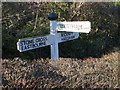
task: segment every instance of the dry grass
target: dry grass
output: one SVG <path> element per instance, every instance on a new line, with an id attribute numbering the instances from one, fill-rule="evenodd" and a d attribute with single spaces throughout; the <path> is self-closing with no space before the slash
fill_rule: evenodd
<path id="1" fill-rule="evenodd" d="M 2 66 L 3 68 L 2 73 L 2 77 L 3 89 L 12 88 L 24 88 L 22 89 L 28 88 L 32 89 L 47 88 L 120 88 L 119 79 L 120 76 L 119 71 L 119 62 L 120 62 L 118 57 L 119 52 L 114 52 L 107 55 L 105 55 L 101 58 L 91 58 L 91 57 L 84 60 L 81 60 L 69 58 L 61 58 L 57 61 L 54 61 L 49 59 L 43 60 L 45 59 L 35 60 L 31 60 L 33 61 L 27 60 L 21 60 L 20 58 L 16 58 L 12 60 L 10 60 L 6 59 L 2 60 Z"/>

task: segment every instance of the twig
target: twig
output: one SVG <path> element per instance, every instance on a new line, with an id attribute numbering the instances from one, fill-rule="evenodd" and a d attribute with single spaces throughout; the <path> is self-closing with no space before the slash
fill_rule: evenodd
<path id="1" fill-rule="evenodd" d="M 84 3 L 85 2 L 81 2 L 79 5 L 74 11 L 75 12 L 71 18 L 70 21 L 78 14 L 80 8 Z M 80 14 L 80 13 L 79 12 L 79 14 Z"/>
<path id="2" fill-rule="evenodd" d="M 36 15 L 35 23 L 33 31 L 34 33 L 34 29 L 35 30 L 37 25 L 38 17 L 39 10 L 37 8 Z M 41 4 L 38 4 L 38 8 L 39 6 Z"/>

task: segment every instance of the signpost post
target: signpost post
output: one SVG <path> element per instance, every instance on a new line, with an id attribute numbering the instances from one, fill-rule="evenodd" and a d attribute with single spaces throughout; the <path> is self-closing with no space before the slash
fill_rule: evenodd
<path id="1" fill-rule="evenodd" d="M 50 21 L 50 34 L 53 35 L 53 39 L 51 40 L 53 40 L 53 44 L 51 44 L 51 58 L 54 59 L 58 59 L 59 57 L 58 45 L 58 41 L 56 37 L 57 33 L 56 28 L 56 21 Z"/>
<path id="2" fill-rule="evenodd" d="M 91 25 L 89 21 L 81 22 L 58 22 L 56 21 L 58 17 L 56 14 L 52 13 L 50 14 L 49 14 L 48 18 L 50 21 L 50 34 L 45 36 L 36 37 L 32 38 L 29 38 L 19 39 L 17 43 L 17 49 L 21 52 L 22 52 L 38 48 L 46 46 L 51 45 L 51 59 L 57 60 L 59 57 L 59 52 L 58 43 L 65 42 L 71 40 L 77 39 L 79 36 L 79 32 L 89 33 L 90 31 L 90 29 Z M 65 31 L 67 32 L 58 33 L 56 32 L 59 31 Z"/>
<path id="3" fill-rule="evenodd" d="M 58 48 L 58 41 L 56 37 L 57 33 L 56 28 L 56 23 L 57 25 L 56 21 L 58 17 L 56 14 L 52 13 L 50 15 L 49 13 L 48 19 L 51 20 L 50 23 L 50 34 L 53 35 L 53 39 L 51 40 L 53 40 L 53 44 L 51 46 L 51 58 L 54 59 L 58 59 L 59 58 L 59 54 L 58 51 L 59 53 Z"/>

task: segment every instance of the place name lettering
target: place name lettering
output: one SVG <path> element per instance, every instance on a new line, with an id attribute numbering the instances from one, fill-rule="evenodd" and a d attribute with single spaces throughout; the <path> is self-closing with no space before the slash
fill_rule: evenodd
<path id="1" fill-rule="evenodd" d="M 25 40 L 20 42 L 20 46 L 26 45 L 34 43 L 34 39 L 30 39 L 32 40 Z"/>
<path id="2" fill-rule="evenodd" d="M 42 42 L 40 43 L 30 44 L 21 46 L 21 49 L 22 51 L 31 49 L 38 48 L 42 46 L 45 46 L 46 44 L 46 42 Z"/>
<path id="3" fill-rule="evenodd" d="M 75 38 L 75 36 L 68 36 L 70 37 L 61 38 L 62 41 L 66 41 L 71 40 Z"/>
<path id="4" fill-rule="evenodd" d="M 73 34 L 73 32 L 64 32 L 66 33 L 61 33 L 61 37 L 65 37 L 69 36 Z"/>
<path id="5" fill-rule="evenodd" d="M 20 47 L 22 51 L 28 50 L 31 49 L 38 48 L 44 46 L 46 46 L 47 37 L 37 37 L 39 38 L 35 38 L 26 40 L 20 42 Z"/>
<path id="6" fill-rule="evenodd" d="M 44 37 L 40 38 L 36 38 L 35 42 L 38 42 L 47 41 L 47 37 Z"/>
<path id="7" fill-rule="evenodd" d="M 43 42 L 47 41 L 47 37 L 37 37 L 39 38 L 27 39 L 29 40 L 24 40 L 20 42 L 20 46 L 32 44 L 39 42 Z"/>
<path id="8" fill-rule="evenodd" d="M 58 24 L 58 29 L 71 29 L 71 28 L 79 30 L 83 29 L 83 26 L 78 24 Z"/>

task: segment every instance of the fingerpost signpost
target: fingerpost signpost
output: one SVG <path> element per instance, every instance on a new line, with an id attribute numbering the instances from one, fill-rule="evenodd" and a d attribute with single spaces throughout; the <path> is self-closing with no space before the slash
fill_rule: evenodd
<path id="1" fill-rule="evenodd" d="M 65 42 L 71 40 L 77 39 L 79 36 L 79 32 L 84 33 L 88 33 L 90 32 L 91 24 L 89 21 L 73 22 L 58 22 L 56 21 L 58 17 L 56 14 L 52 13 L 48 15 L 48 19 L 50 20 L 50 34 L 48 35 L 35 37 L 31 38 L 27 38 L 19 39 L 17 43 L 17 51 L 18 49 L 21 53 L 22 52 L 38 48 L 43 47 L 50 45 L 51 47 L 51 59 L 57 60 L 59 58 L 59 54 L 58 43 Z M 65 31 L 67 32 L 58 33 L 56 32 L 59 31 Z"/>

